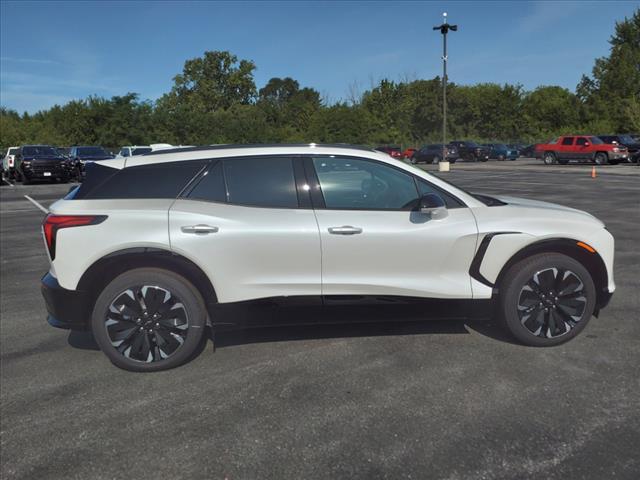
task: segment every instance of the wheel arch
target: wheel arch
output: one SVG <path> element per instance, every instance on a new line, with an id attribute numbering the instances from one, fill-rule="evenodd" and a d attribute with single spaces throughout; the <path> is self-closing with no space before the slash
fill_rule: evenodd
<path id="1" fill-rule="evenodd" d="M 92 308 L 101 291 L 117 276 L 127 271 L 138 268 L 162 268 L 181 275 L 196 287 L 204 300 L 208 310 L 211 314 L 211 307 L 217 303 L 217 296 L 214 288 L 210 280 L 200 267 L 190 260 L 171 251 L 153 247 L 139 247 L 120 250 L 107 255 L 94 262 L 84 273 L 78 283 L 77 290 L 87 292 L 88 297 L 87 307 Z"/>
<path id="2" fill-rule="evenodd" d="M 608 301 L 610 295 L 607 290 L 608 282 L 608 275 L 605 263 L 597 251 L 592 252 L 583 247 L 579 246 L 580 242 L 574 239 L 564 238 L 553 238 L 535 242 L 524 247 L 511 256 L 503 266 L 496 278 L 495 284 L 499 294 L 499 288 L 506 273 L 512 266 L 524 259 L 540 253 L 559 253 L 570 257 L 582 264 L 589 272 L 594 282 L 597 294 L 596 305 L 596 316 L 600 308 L 604 307 Z"/>

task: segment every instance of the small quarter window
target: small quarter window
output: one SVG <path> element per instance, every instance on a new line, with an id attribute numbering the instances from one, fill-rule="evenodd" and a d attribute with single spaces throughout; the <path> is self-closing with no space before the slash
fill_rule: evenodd
<path id="1" fill-rule="evenodd" d="M 132 199 L 149 198 L 175 198 L 187 184 L 205 165 L 204 161 L 185 161 L 151 164 L 123 168 L 98 185 L 92 180 L 93 172 L 87 172 L 87 184 L 82 184 L 76 198 L 99 199 L 109 199 L 128 198 Z"/>
<path id="2" fill-rule="evenodd" d="M 211 166 L 191 192 L 188 198 L 216 202 L 226 202 L 226 194 L 225 183 L 223 175 L 222 161 L 218 161 L 212 166 Z"/>

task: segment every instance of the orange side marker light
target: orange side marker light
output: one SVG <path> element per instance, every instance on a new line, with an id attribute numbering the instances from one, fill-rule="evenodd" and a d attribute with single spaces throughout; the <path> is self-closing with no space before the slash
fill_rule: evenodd
<path id="1" fill-rule="evenodd" d="M 591 253 L 596 253 L 596 250 L 589 245 L 583 242 L 577 242 L 577 244 L 578 246 L 583 248 Z"/>

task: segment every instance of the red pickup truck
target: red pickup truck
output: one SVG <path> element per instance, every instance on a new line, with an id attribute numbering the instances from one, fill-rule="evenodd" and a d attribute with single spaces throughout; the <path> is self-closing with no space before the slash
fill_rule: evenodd
<path id="1" fill-rule="evenodd" d="M 537 144 L 535 147 L 535 157 L 543 160 L 545 164 L 549 165 L 557 163 L 566 164 L 571 160 L 588 161 L 601 165 L 609 163 L 613 165 L 623 161 L 627 161 L 628 155 L 628 150 L 623 146 L 612 144 L 607 144 L 599 138 L 595 136 L 561 136 L 545 144 Z"/>

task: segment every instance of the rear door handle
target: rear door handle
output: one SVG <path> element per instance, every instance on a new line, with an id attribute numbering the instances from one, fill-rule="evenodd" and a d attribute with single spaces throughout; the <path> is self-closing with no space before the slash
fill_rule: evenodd
<path id="1" fill-rule="evenodd" d="M 199 225 L 185 226 L 181 227 L 181 231 L 184 233 L 204 235 L 212 233 L 216 233 L 219 231 L 219 227 L 202 224 L 197 224 Z"/>
<path id="2" fill-rule="evenodd" d="M 330 234 L 345 235 L 350 235 L 359 234 L 363 232 L 362 228 L 350 226 L 342 226 L 340 227 L 331 227 L 327 229 Z"/>

